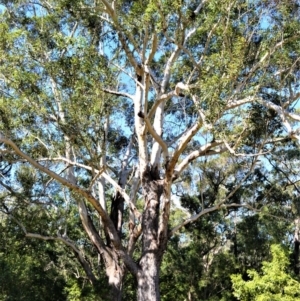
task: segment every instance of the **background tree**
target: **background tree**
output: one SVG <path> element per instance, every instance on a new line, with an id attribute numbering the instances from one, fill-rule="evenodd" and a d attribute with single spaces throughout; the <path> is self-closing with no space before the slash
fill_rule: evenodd
<path id="1" fill-rule="evenodd" d="M 271 249 L 272 251 L 272 262 L 263 262 L 263 274 L 259 275 L 256 271 L 252 270 L 247 271 L 251 280 L 249 281 L 243 281 L 241 275 L 233 275 L 232 277 L 233 287 L 235 291 L 234 294 L 239 300 L 288 300 L 299 300 L 299 282 L 291 277 L 286 270 L 289 264 L 289 260 L 287 255 L 283 248 L 278 245 L 272 245 Z"/>
<path id="2" fill-rule="evenodd" d="M 278 157 L 280 149 L 297 147 L 293 141 L 299 143 L 299 126 L 300 116 L 297 110 L 299 70 L 299 4 L 288 1 L 177 1 L 97 1 L 41 0 L 36 2 L 18 1 L 5 1 L 1 7 L 0 69 L 1 83 L 0 113 L 1 117 L 0 135 L 2 163 L 1 202 L 4 213 L 15 221 L 26 237 L 61 242 L 74 253 L 91 284 L 97 288 L 101 278 L 101 271 L 105 270 L 114 300 L 121 300 L 124 276 L 128 271 L 135 280 L 138 300 L 160 300 L 159 272 L 168 241 L 181 229 L 208 213 L 240 207 L 261 210 L 253 204 L 264 185 L 255 183 L 254 178 L 259 161 L 265 164 L 268 153 Z M 173 194 L 179 194 L 186 189 L 191 196 L 200 194 L 201 201 L 187 218 L 170 227 L 171 199 Z"/>

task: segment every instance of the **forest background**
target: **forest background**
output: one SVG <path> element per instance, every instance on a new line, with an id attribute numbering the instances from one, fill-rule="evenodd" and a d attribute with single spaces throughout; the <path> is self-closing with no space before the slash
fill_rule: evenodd
<path id="1" fill-rule="evenodd" d="M 0 223 L 2 238 L 0 245 L 0 300 L 7 300 L 205 300 L 299 300 L 299 256 L 300 190 L 299 179 L 300 112 L 299 108 L 300 46 L 300 1 L 184 0 L 111 1 L 105 0 L 62 0 L 12 1 L 2 0 L 0 4 Z"/>

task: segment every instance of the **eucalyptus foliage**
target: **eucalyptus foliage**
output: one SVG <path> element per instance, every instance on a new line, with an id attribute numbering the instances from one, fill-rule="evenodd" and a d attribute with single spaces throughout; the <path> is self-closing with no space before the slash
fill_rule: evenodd
<path id="1" fill-rule="evenodd" d="M 204 246 L 197 246 L 200 253 L 210 249 L 213 255 L 218 253 L 212 246 L 218 239 L 218 227 L 228 234 L 233 228 L 226 218 L 242 219 L 248 214 L 277 217 L 283 212 L 287 223 L 293 224 L 298 218 L 297 205 L 298 175 L 285 176 L 291 165 L 299 167 L 299 78 L 300 46 L 299 1 L 174 0 L 120 1 L 98 0 L 64 0 L 12 1 L 4 0 L 0 7 L 0 162 L 1 210 L 27 239 L 38 239 L 63 246 L 65 254 L 72 254 L 71 260 L 61 256 L 80 281 L 70 280 L 69 294 L 80 297 L 79 283 L 89 282 L 98 297 L 107 296 L 107 287 L 102 287 L 104 276 L 111 288 L 110 299 L 121 300 L 126 283 L 135 290 L 139 301 L 160 300 L 160 268 L 169 242 L 174 243 L 179 235 L 189 244 L 197 234 Z M 206 214 L 214 214 L 206 229 L 199 220 Z M 187 209 L 170 210 L 181 202 Z M 183 228 L 201 227 L 182 235 Z M 289 168 L 280 166 L 283 154 Z M 192 250 L 188 257 L 190 262 L 197 257 Z M 234 262 L 225 256 L 224 262 Z M 185 285 L 184 293 L 191 292 Z"/>

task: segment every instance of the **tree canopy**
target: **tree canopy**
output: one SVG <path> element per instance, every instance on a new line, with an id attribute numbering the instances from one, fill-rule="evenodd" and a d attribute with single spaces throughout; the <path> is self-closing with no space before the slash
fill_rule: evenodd
<path id="1" fill-rule="evenodd" d="M 179 288 L 192 299 L 198 294 L 214 295 L 204 292 L 205 283 L 213 278 L 210 268 L 220 272 L 218 265 L 227 262 L 230 272 L 236 263 L 243 261 L 242 272 L 265 259 L 264 249 L 251 249 L 252 241 L 239 234 L 251 231 L 252 240 L 261 239 L 262 245 L 269 246 L 273 240 L 283 242 L 293 235 L 294 256 L 294 271 L 299 273 L 299 155 L 300 133 L 299 89 L 300 43 L 300 1 L 176 0 L 119 1 L 97 0 L 64 0 L 12 1 L 4 0 L 0 6 L 0 172 L 0 207 L 6 223 L 14 223 L 19 235 L 46 243 L 53 253 L 56 249 L 62 261 L 54 262 L 57 267 L 63 263 L 79 279 L 89 282 L 98 298 L 107 298 L 107 289 L 101 286 L 107 278 L 112 300 L 121 300 L 125 285 L 133 288 L 139 301 L 161 300 L 160 291 L 172 285 L 160 286 L 160 274 L 168 279 L 166 272 L 169 268 L 162 255 L 178 258 L 178 264 L 171 267 L 175 271 L 183 263 L 192 265 L 199 253 L 199 271 Z M 175 285 L 185 280 L 179 277 L 171 284 Z M 75 296 L 80 285 L 74 280 Z M 217 282 L 215 289 L 224 290 Z M 225 255 L 231 250 L 233 257 Z"/>

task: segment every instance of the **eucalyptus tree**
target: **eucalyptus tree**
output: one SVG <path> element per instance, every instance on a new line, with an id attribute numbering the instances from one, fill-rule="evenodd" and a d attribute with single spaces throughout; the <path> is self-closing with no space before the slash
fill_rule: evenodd
<path id="1" fill-rule="evenodd" d="M 0 133 L 2 163 L 1 200 L 3 211 L 15 221 L 27 237 L 58 241 L 69 247 L 75 254 L 91 283 L 97 285 L 100 266 L 105 270 L 112 289 L 112 299 L 120 301 L 124 276 L 127 271 L 137 280 L 137 300 L 160 300 L 159 283 L 159 270 L 169 238 L 183 227 L 209 212 L 239 206 L 249 207 L 245 200 L 235 204 L 231 199 L 254 170 L 259 158 L 273 151 L 284 139 L 300 141 L 299 128 L 300 115 L 297 111 L 299 70 L 299 6 L 296 1 L 252 1 L 178 0 L 174 1 L 40 0 L 34 2 L 21 0 L 2 2 L 0 57 L 1 94 L 0 111 L 1 118 Z M 201 170 L 196 166 L 224 156 L 231 158 L 234 167 L 242 166 L 243 171 L 232 177 L 230 189 L 223 189 L 220 181 L 215 198 L 203 203 L 202 209 L 170 229 L 169 225 L 171 200 L 174 191 L 185 189 L 192 193 L 198 191 L 194 181 L 201 181 Z M 48 217 L 42 225 L 28 222 L 33 218 L 38 218 L 40 211 Z"/>

